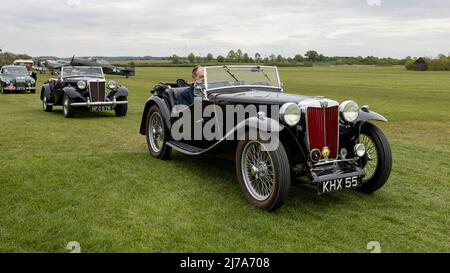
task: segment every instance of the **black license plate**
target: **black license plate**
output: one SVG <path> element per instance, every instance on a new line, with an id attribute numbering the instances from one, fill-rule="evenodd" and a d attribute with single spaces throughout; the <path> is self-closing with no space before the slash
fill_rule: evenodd
<path id="1" fill-rule="evenodd" d="M 101 106 L 91 106 L 91 110 L 92 112 L 101 111 L 108 111 L 112 109 L 113 108 L 109 105 L 103 105 Z"/>
<path id="2" fill-rule="evenodd" d="M 349 177 L 340 178 L 329 180 L 327 180 L 319 183 L 318 188 L 319 194 L 327 193 L 332 192 L 349 189 L 356 188 L 360 186 L 362 181 L 362 177 L 358 176 L 351 176 Z"/>

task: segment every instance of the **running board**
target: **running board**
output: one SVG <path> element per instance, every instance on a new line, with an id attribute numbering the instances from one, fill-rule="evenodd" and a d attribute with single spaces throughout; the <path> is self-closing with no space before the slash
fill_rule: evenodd
<path id="1" fill-rule="evenodd" d="M 179 141 L 175 141 L 173 140 L 168 142 L 165 144 L 184 154 L 191 155 L 199 155 L 205 152 L 210 149 L 204 149 L 193 146 Z"/>

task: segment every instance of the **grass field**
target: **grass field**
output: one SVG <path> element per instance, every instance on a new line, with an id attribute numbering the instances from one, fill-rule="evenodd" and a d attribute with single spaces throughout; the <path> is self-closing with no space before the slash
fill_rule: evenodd
<path id="1" fill-rule="evenodd" d="M 0 252 L 68 252 L 66 246 L 69 241 L 80 241 L 82 252 L 367 252 L 367 242 L 379 240 L 382 252 L 450 252 L 450 72 L 409 72 L 400 67 L 320 67 L 315 68 L 280 68 L 286 92 L 325 96 L 340 101 L 351 97 L 361 105 L 366 104 L 389 119 L 389 123 L 379 124 L 389 138 L 393 152 L 393 170 L 387 185 L 371 196 L 351 191 L 318 196 L 314 188 L 304 185 L 294 186 L 285 205 L 273 214 L 249 206 L 241 196 L 233 163 L 207 156 L 190 157 L 174 152 L 170 161 L 160 161 L 149 156 L 144 136 L 138 134 L 141 115 L 151 87 L 160 81 L 171 81 L 180 77 L 189 78 L 191 68 L 138 68 L 134 78 L 111 77 L 130 89 L 128 116 L 119 119 L 112 113 L 82 114 L 73 119 L 64 119 L 60 106 L 52 113 L 42 112 L 38 94 L 0 95 Z M 39 75 L 39 87 L 48 75 Z"/>

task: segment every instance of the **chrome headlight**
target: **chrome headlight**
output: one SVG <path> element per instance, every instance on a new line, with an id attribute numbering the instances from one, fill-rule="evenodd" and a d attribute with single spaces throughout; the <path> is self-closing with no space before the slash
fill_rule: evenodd
<path id="1" fill-rule="evenodd" d="M 359 113 L 359 107 L 357 103 L 353 101 L 349 100 L 341 103 L 339 107 L 339 111 L 342 119 L 347 122 L 352 123 L 356 121 L 358 117 Z"/>
<path id="2" fill-rule="evenodd" d="M 363 157 L 365 155 L 366 151 L 364 144 L 359 143 L 354 146 L 354 154 L 358 156 L 359 157 Z"/>
<path id="3" fill-rule="evenodd" d="M 85 89 L 86 87 L 86 82 L 84 81 L 78 81 L 77 83 L 77 87 L 80 89 Z"/>
<path id="4" fill-rule="evenodd" d="M 5 81 L 6 85 L 8 85 L 12 82 L 8 79 Z"/>
<path id="5" fill-rule="evenodd" d="M 281 107 L 280 112 L 280 116 L 281 120 L 287 124 L 289 126 L 294 126 L 299 123 L 301 115 L 300 109 L 297 104 L 293 103 L 286 103 Z"/>
<path id="6" fill-rule="evenodd" d="M 112 80 L 111 79 L 108 83 L 108 88 L 111 89 L 115 89 L 117 86 L 116 82 Z"/>

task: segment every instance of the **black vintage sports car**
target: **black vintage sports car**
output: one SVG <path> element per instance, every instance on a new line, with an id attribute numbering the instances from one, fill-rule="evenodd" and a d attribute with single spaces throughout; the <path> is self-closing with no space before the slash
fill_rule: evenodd
<path id="1" fill-rule="evenodd" d="M 291 184 L 298 176 L 306 176 L 321 194 L 347 189 L 356 189 L 362 192 L 371 193 L 381 188 L 387 181 L 391 171 L 392 159 L 390 146 L 386 137 L 381 130 L 369 121 L 387 121 L 384 117 L 370 110 L 368 106 L 359 107 L 354 101 L 347 100 L 341 103 L 319 96 L 313 97 L 284 93 L 276 67 L 254 66 L 217 66 L 206 67 L 204 73 L 205 81 L 192 87 L 195 95 L 193 105 L 185 106 L 176 104 L 180 95 L 186 88 L 184 80 L 178 80 L 176 84 L 159 84 L 152 90 L 153 94 L 145 105 L 139 133 L 146 135 L 149 151 L 155 157 L 166 160 L 173 149 L 188 155 L 199 155 L 224 145 L 231 145 L 234 149 L 225 149 L 234 153 L 236 172 L 245 200 L 262 209 L 273 210 L 281 206 L 288 195 Z"/>
<path id="2" fill-rule="evenodd" d="M 12 65 L 8 66 L 3 66 L 0 70 L 0 89 L 3 94 L 23 91 L 27 91 L 31 93 L 35 93 L 36 89 L 35 85 L 36 83 L 34 79 L 30 76 L 27 70 L 24 66 Z"/>
<path id="3" fill-rule="evenodd" d="M 63 105 L 63 112 L 65 117 L 74 117 L 76 109 L 82 109 L 90 111 L 103 111 L 114 110 L 117 116 L 126 116 L 128 105 L 127 96 L 128 98 L 128 90 L 123 86 L 118 85 L 113 81 L 109 81 L 107 85 L 103 72 L 101 67 L 78 66 L 62 66 L 59 79 L 51 79 L 42 86 L 40 99 L 42 100 L 43 110 L 46 112 L 51 112 L 54 105 Z"/>

